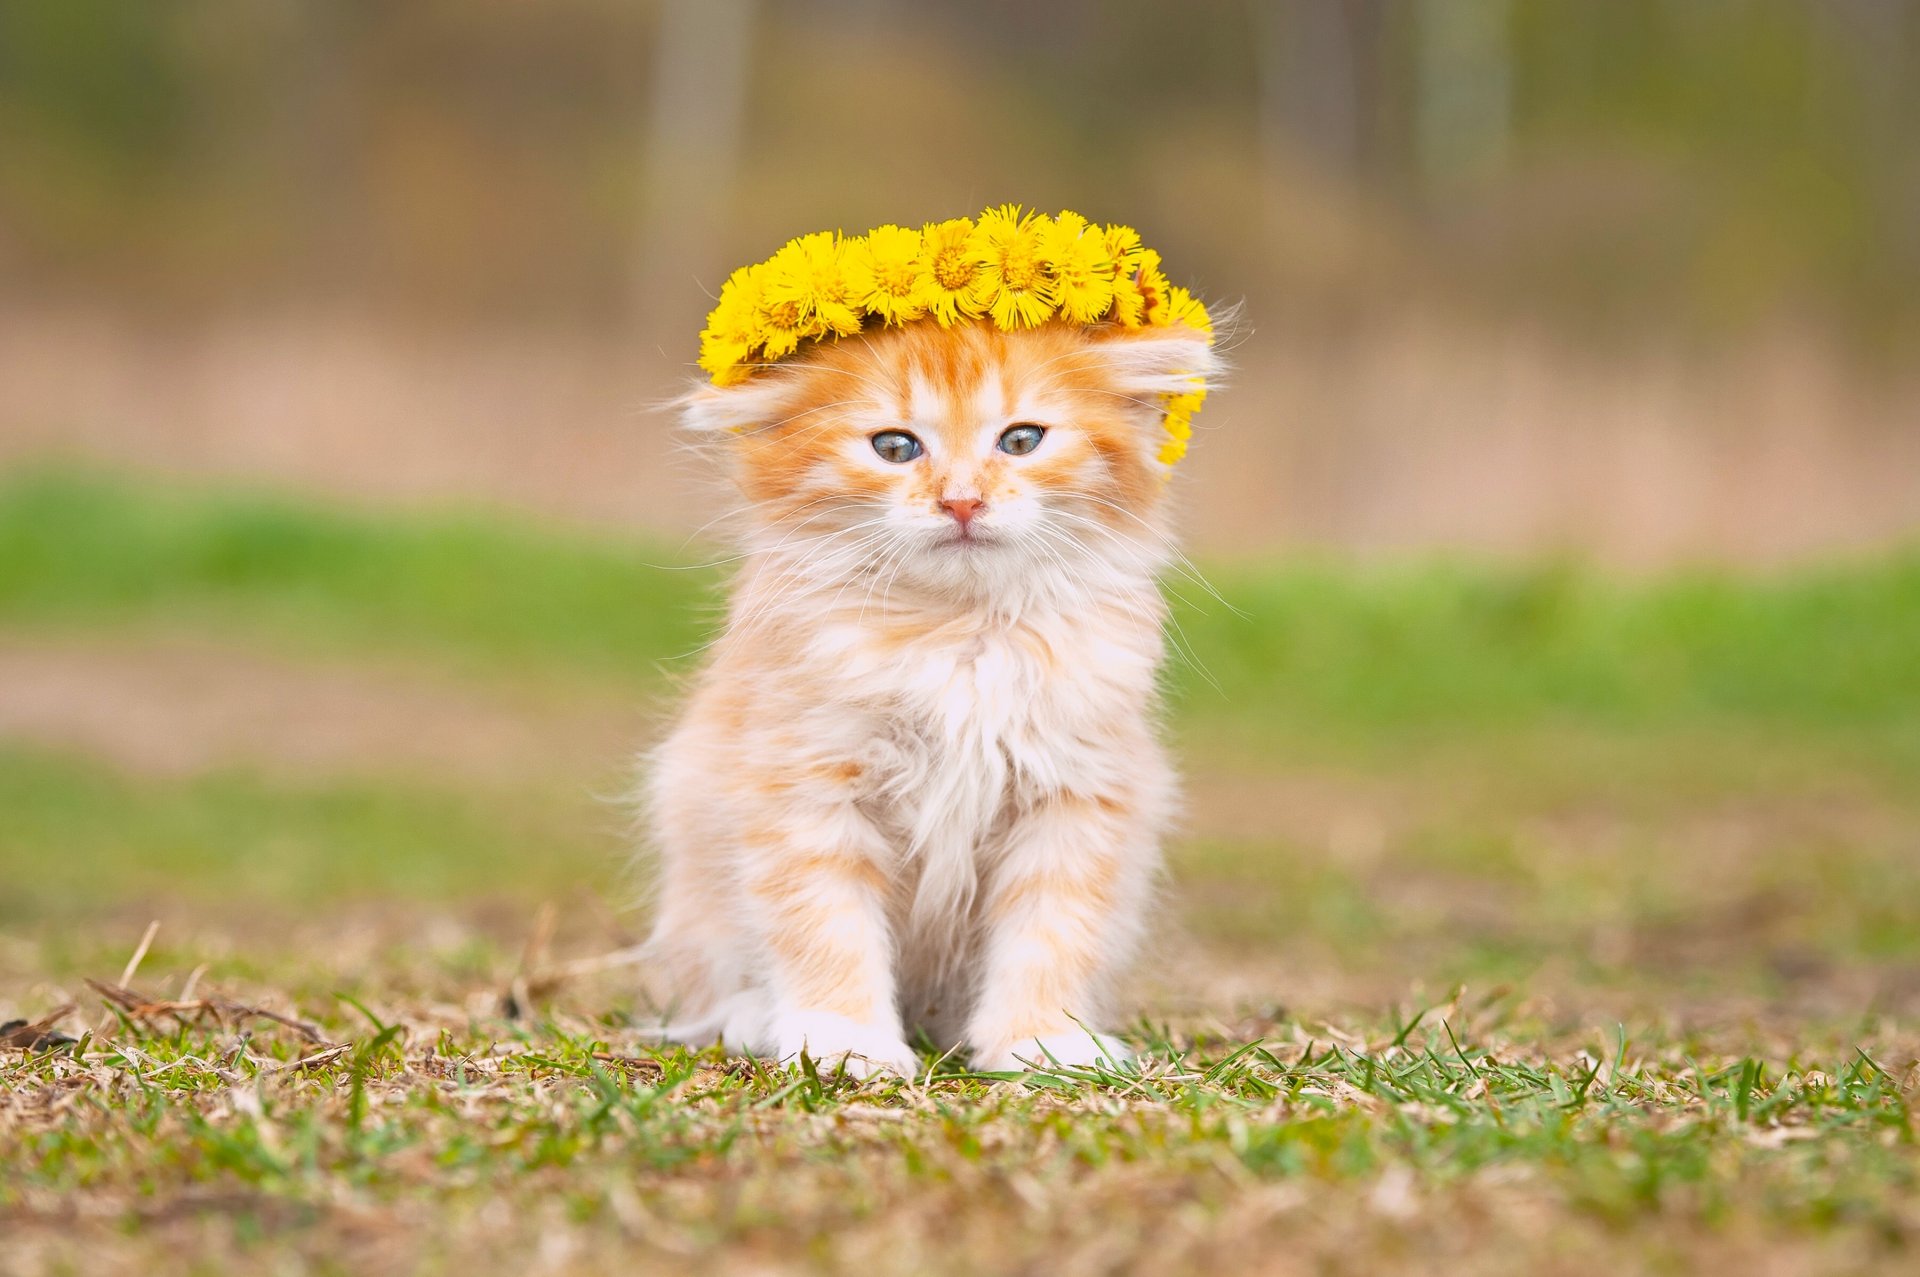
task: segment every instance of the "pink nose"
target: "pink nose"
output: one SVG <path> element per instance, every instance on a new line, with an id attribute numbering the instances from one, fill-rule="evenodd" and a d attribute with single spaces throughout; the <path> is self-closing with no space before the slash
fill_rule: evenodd
<path id="1" fill-rule="evenodd" d="M 980 499 L 956 498 L 942 500 L 942 505 L 965 530 L 983 504 Z"/>

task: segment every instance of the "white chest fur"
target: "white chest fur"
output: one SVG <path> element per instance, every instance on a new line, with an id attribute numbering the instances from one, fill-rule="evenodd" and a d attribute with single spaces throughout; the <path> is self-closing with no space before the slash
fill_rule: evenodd
<path id="1" fill-rule="evenodd" d="M 935 623 L 850 621 L 821 629 L 811 652 L 829 668 L 842 704 L 857 708 L 872 724 L 871 774 L 874 814 L 894 832 L 915 873 L 911 914 L 922 924 L 963 917 L 983 871 L 991 865 L 1003 834 L 1021 810 L 1060 790 L 1091 794 L 1125 783 L 1129 757 L 1144 736 L 1161 649 L 1156 599 L 1132 607 L 1106 606 L 1032 613 L 1013 619 L 966 617 Z"/>

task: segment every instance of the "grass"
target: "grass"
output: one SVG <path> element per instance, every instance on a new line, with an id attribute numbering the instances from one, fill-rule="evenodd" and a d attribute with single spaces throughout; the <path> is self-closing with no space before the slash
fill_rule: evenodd
<path id="1" fill-rule="evenodd" d="M 1502 1266 L 1538 1272 L 1576 1247 L 1598 1260 L 1660 1256 L 1688 1267 L 1729 1235 L 1752 1257 L 1777 1247 L 1816 1263 L 1894 1262 L 1909 1246 L 1915 1178 L 1913 1084 L 1856 1044 L 1770 1057 L 1725 1055 L 1694 1039 L 1573 1038 L 1494 1006 L 1444 1005 L 1396 1026 L 1234 1025 L 1243 1043 L 1145 1033 L 1157 1061 L 1143 1071 L 1041 1069 L 1023 1078 L 975 1076 L 933 1061 L 916 1081 L 855 1084 L 805 1063 L 795 1071 L 647 1047 L 625 1026 L 556 1019 L 528 1026 L 433 1006 L 362 1011 L 343 1002 L 317 1028 L 343 1052 L 280 1031 L 250 1033 L 120 1015 L 105 1035 L 15 1065 L 9 1090 L 65 1099 L 59 1113 L 14 1115 L 6 1202 L 19 1218 L 60 1218 L 72 1201 L 110 1203 L 138 1226 L 88 1241 L 94 1262 L 153 1255 L 156 1244 L 191 1245 L 210 1267 L 297 1256 L 356 1272 L 687 1264 L 951 1272 L 1022 1269 L 1062 1259 L 1146 1259 L 1168 1271 L 1339 1266 L 1365 1272 L 1410 1255 L 1480 1269 L 1472 1248 L 1494 1237 L 1510 1246 Z M 57 1233 L 28 1240 L 45 1258 L 79 1263 L 82 1251 Z"/>
<path id="2" fill-rule="evenodd" d="M 868 1083 L 654 1046 L 628 971 L 566 965 L 631 943 L 620 816 L 599 784 L 530 759 L 523 779 L 260 757 L 153 770 L 9 723 L 0 701 L 0 1019 L 54 1016 L 55 1039 L 0 1051 L 0 1270 L 32 1272 L 703 1270 L 1465 1272 L 1911 1270 L 1920 1240 L 1920 558 L 1898 555 L 1756 579 L 1701 572 L 1627 582 L 1582 568 L 1228 566 L 1211 573 L 1227 601 L 1183 602 L 1173 724 L 1194 791 L 1160 936 L 1132 992 L 1141 1068 L 987 1077 L 930 1056 L 913 1082 Z M 715 574 L 670 553 L 489 516 L 349 512 L 268 494 L 176 488 L 111 474 L 42 470 L 0 480 L 0 655 L 86 644 L 137 666 L 150 645 L 187 639 L 273 665 L 286 685 L 366 667 L 512 700 L 565 739 L 581 701 L 645 699 L 667 688 L 710 622 Z M 117 1001 L 84 982 L 117 980 L 150 918 L 162 924 Z"/>
<path id="3" fill-rule="evenodd" d="M 611 840 L 619 831 L 611 808 L 602 821 L 561 797 L 535 793 L 494 794 L 484 803 L 455 788 L 349 779 L 294 784 L 244 772 L 217 771 L 176 780 L 131 776 L 88 759 L 14 747 L 0 750 L 0 807 L 9 817 L 2 843 L 15 886 L 0 903 L 0 926 L 82 918 L 107 895 L 128 898 L 176 897 L 206 907 L 295 901 L 340 907 L 381 899 L 425 901 L 498 892 L 554 892 L 585 881 L 608 891 L 616 888 Z"/>
<path id="4" fill-rule="evenodd" d="M 711 611 L 710 577 L 653 566 L 671 556 L 547 533 L 479 514 L 404 521 L 298 504 L 258 494 L 184 492 L 80 471 L 30 470 L 0 485 L 0 622 L 45 627 L 149 627 L 224 632 L 307 652 L 359 654 L 369 649 L 432 654 L 480 673 L 546 668 L 588 678 L 650 680 L 662 662 L 695 649 Z"/>
<path id="5" fill-rule="evenodd" d="M 1447 565 L 1355 571 L 1313 566 L 1221 571 L 1222 601 L 1174 577 L 1185 659 L 1174 664 L 1175 694 L 1191 715 L 1257 742 L 1282 728 L 1364 734 L 1575 719 L 1588 726 L 1637 728 L 1703 721 L 1747 721 L 1803 728 L 1916 730 L 1920 705 L 1920 553 L 1754 581 L 1703 571 L 1631 586 L 1565 564 L 1503 570 Z M 524 675 L 529 667 L 587 678 L 650 681 L 697 649 L 715 616 L 715 573 L 668 549 L 630 547 L 480 515 L 401 520 L 306 506 L 265 495 L 171 491 L 88 472 L 40 469 L 0 483 L 0 622 L 21 625 L 212 627 L 307 651 L 399 650 L 458 660 L 468 669 Z"/>

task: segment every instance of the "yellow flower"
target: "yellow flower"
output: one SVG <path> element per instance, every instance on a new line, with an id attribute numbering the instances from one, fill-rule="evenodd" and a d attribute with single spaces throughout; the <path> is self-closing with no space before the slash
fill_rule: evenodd
<path id="1" fill-rule="evenodd" d="M 1104 228 L 1103 237 L 1112 266 L 1113 302 L 1112 318 L 1127 328 L 1140 328 L 1144 318 L 1144 298 L 1135 284 L 1134 275 L 1139 266 L 1144 250 L 1137 231 L 1125 225 L 1110 225 Z"/>
<path id="2" fill-rule="evenodd" d="M 923 233 L 890 224 L 873 229 L 864 237 L 848 242 L 849 256 L 872 280 L 868 293 L 856 300 L 866 311 L 888 323 L 905 323 L 925 316 L 930 294 L 928 265 L 922 252 Z"/>
<path id="3" fill-rule="evenodd" d="M 1080 325 L 1099 322 L 1112 306 L 1114 290 L 1112 263 L 1104 235 L 1090 228 L 1084 216 L 1063 210 L 1044 231 L 1041 249 L 1050 264 L 1055 296 L 1062 317 Z"/>
<path id="4" fill-rule="evenodd" d="M 730 342 L 703 332 L 698 365 L 710 375 L 714 384 L 723 387 L 738 384 L 750 376 L 750 368 L 743 366 L 752 349 L 738 343 Z"/>
<path id="5" fill-rule="evenodd" d="M 852 335 L 861 329 L 860 299 L 872 290 L 872 275 L 864 264 L 847 251 L 847 240 L 833 232 L 818 232 L 791 240 L 765 264 L 761 295 L 761 311 L 765 323 L 768 354 L 776 359 L 776 334 L 784 353 L 792 353 L 786 337 L 811 338 Z"/>
<path id="6" fill-rule="evenodd" d="M 1143 249 L 1141 238 L 1134 228 L 1119 224 L 1111 224 L 1102 228 L 1102 236 L 1117 273 L 1129 273 L 1137 264 Z"/>
<path id="7" fill-rule="evenodd" d="M 1144 323 L 1165 324 L 1170 321 L 1167 305 L 1168 282 L 1161 268 L 1160 255 L 1154 250 L 1142 247 L 1129 255 L 1130 263 L 1124 273 L 1115 278 L 1115 315 L 1124 326 L 1134 328 Z"/>
<path id="8" fill-rule="evenodd" d="M 1023 214 L 1017 205 L 1006 205 L 983 213 L 976 231 L 982 257 L 979 296 L 998 327 L 1004 330 L 1037 326 L 1053 315 L 1056 305 L 1055 287 L 1042 243 L 1053 221 L 1043 215 Z"/>
<path id="9" fill-rule="evenodd" d="M 1213 333 L 1212 320 L 1205 306 L 1184 287 L 1174 286 L 1168 290 L 1168 310 L 1170 323 L 1183 324 L 1205 333 L 1211 341 Z"/>
<path id="10" fill-rule="evenodd" d="M 760 326 L 756 307 L 759 288 L 758 267 L 746 267 L 735 271 L 727 281 L 701 335 L 700 367 L 709 373 L 717 385 L 731 385 L 745 379 L 751 369 L 743 367 L 760 341 Z"/>
<path id="11" fill-rule="evenodd" d="M 805 321 L 800 303 L 790 300 L 771 302 L 763 294 L 758 309 L 759 328 L 765 359 L 775 361 L 794 353 L 803 334 L 801 329 Z"/>
<path id="12" fill-rule="evenodd" d="M 1142 249 L 1131 279 L 1131 287 L 1139 296 L 1145 321 L 1152 325 L 1163 326 L 1171 322 L 1168 293 L 1169 283 L 1161 269 L 1160 256 L 1154 249 Z"/>
<path id="13" fill-rule="evenodd" d="M 924 225 L 922 253 L 928 267 L 926 309 L 945 328 L 964 318 L 977 318 L 985 312 L 979 298 L 982 269 L 981 255 L 975 239 L 975 227 L 971 219 L 960 218 Z"/>
<path id="14" fill-rule="evenodd" d="M 1207 398 L 1203 380 L 1197 377 L 1192 379 L 1195 387 L 1192 391 L 1167 396 L 1164 428 L 1168 437 L 1158 453 L 1159 460 L 1170 467 L 1183 457 L 1192 434 L 1192 418 Z"/>

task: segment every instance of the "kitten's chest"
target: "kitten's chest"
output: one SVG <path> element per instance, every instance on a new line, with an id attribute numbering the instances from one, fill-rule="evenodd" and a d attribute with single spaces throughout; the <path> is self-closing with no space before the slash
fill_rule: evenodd
<path id="1" fill-rule="evenodd" d="M 907 783 L 895 787 L 903 795 L 917 794 L 962 824 L 988 820 L 1003 802 L 1020 791 L 1071 787 L 1112 737 L 1137 724 L 1149 708 L 1161 648 L 1156 617 L 1058 614 L 999 624 L 879 627 L 845 644 L 844 677 L 849 693 L 878 714 Z"/>

